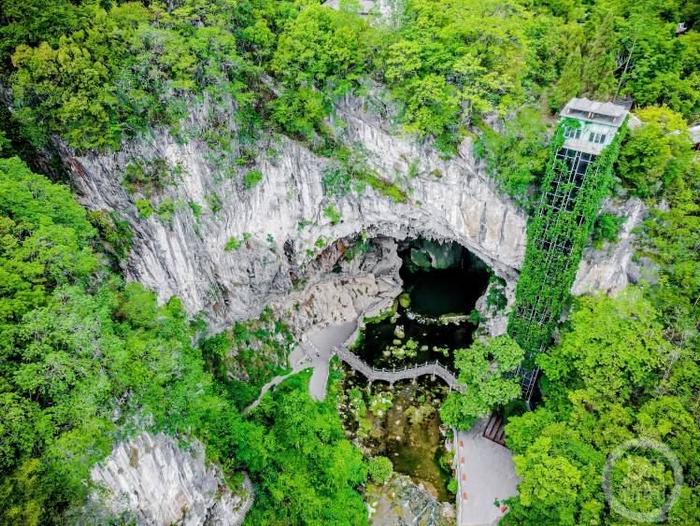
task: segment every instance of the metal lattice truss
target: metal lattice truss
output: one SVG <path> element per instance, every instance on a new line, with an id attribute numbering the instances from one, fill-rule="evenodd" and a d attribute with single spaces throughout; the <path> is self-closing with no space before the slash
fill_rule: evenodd
<path id="1" fill-rule="evenodd" d="M 624 133 L 617 133 L 623 127 L 627 110 L 616 108 L 613 117 L 618 120 L 608 126 L 606 143 L 593 149 L 581 138 L 582 134 L 571 132 L 587 126 L 598 131 L 599 124 L 587 107 L 607 109 L 605 105 L 581 99 L 572 99 L 567 108 L 586 103 L 587 112 L 582 121 L 564 117 L 560 123 L 552 144 L 552 152 L 542 184 L 542 192 L 536 212 L 528 223 L 528 238 L 524 261 L 516 291 L 516 305 L 509 318 L 508 332 L 525 351 L 525 360 L 516 373 L 520 376 L 523 396 L 529 402 L 537 380 L 539 370 L 535 364 L 535 356 L 548 347 L 568 301 L 582 255 L 603 200 L 612 182 L 612 166 L 617 156 Z"/>
<path id="2" fill-rule="evenodd" d="M 580 229 L 585 229 L 587 218 L 578 201 L 584 187 L 596 181 L 600 166 L 593 164 L 595 156 L 582 152 L 561 148 L 555 155 L 551 177 L 543 194 L 529 233 L 530 242 L 526 254 L 526 263 L 522 273 L 529 275 L 531 284 L 536 284 L 540 290 L 547 290 L 550 294 L 540 294 L 538 290 L 526 295 L 521 294 L 516 308 L 517 323 L 511 323 L 511 333 L 529 355 L 545 349 L 561 312 L 561 307 L 567 298 L 571 279 L 576 271 L 587 235 L 581 240 Z M 552 298 L 552 291 L 560 291 L 559 297 Z"/>

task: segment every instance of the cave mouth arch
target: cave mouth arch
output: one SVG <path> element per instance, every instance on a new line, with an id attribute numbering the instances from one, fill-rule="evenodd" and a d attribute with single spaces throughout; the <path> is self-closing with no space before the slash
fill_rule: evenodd
<path id="1" fill-rule="evenodd" d="M 422 237 L 412 237 L 397 241 L 397 251 L 402 262 L 399 272 L 403 285 L 401 294 L 394 303 L 393 307 L 382 315 L 365 321 L 361 337 L 352 350 L 372 367 L 399 367 L 437 361 L 454 371 L 454 349 L 467 347 L 472 343 L 478 324 L 478 316 L 474 313 L 478 299 L 486 293 L 492 273 L 487 265 L 463 246 L 454 241 L 437 241 Z"/>

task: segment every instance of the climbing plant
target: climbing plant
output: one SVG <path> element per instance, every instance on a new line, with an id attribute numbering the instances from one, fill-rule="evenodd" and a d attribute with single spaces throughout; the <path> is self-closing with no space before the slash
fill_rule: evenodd
<path id="1" fill-rule="evenodd" d="M 557 156 L 564 143 L 565 129 L 579 127 L 581 123 L 572 119 L 564 119 L 557 128 L 551 146 L 550 158 L 543 181 L 541 196 L 538 207 L 528 226 L 528 237 L 524 262 L 516 290 L 516 308 L 512 311 L 509 321 L 508 332 L 526 352 L 526 358 L 530 362 L 534 354 L 547 346 L 562 312 L 567 303 L 583 251 L 589 237 L 602 202 L 613 181 L 612 167 L 618 155 L 625 128 L 624 123 L 614 140 L 588 165 L 577 190 L 577 182 L 571 176 L 569 165 Z M 558 203 L 558 196 L 566 196 Z"/>

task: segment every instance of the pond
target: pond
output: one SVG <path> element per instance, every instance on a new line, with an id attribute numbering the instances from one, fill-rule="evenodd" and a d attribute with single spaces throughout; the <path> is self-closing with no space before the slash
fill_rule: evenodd
<path id="1" fill-rule="evenodd" d="M 454 496 L 448 489 L 448 484 L 452 476 L 450 464 L 451 460 L 444 447 L 445 438 L 438 412 L 448 390 L 439 380 L 431 381 L 428 377 L 417 383 L 402 381 L 391 387 L 383 383 L 375 383 L 370 386 L 362 375 L 346 368 L 345 382 L 343 388 L 344 403 L 343 422 L 352 439 L 358 441 L 367 454 L 385 456 L 391 460 L 396 472 L 409 475 L 414 482 L 423 485 L 434 497 L 443 502 L 452 501 Z"/>
<path id="2" fill-rule="evenodd" d="M 453 349 L 468 347 L 472 342 L 476 325 L 471 321 L 470 314 L 488 286 L 489 272 L 485 264 L 457 243 L 440 243 L 419 239 L 400 242 L 399 253 L 403 261 L 400 274 L 404 284 L 404 292 L 397 303 L 395 312 L 390 312 L 382 318 L 367 322 L 364 332 L 354 351 L 370 364 L 376 367 L 389 367 L 437 360 L 448 367 L 453 368 Z"/>

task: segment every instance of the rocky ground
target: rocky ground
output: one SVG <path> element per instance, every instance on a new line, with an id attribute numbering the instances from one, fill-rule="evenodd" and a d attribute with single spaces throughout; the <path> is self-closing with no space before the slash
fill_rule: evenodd
<path id="1" fill-rule="evenodd" d="M 455 524 L 455 510 L 451 504 L 439 502 L 427 491 L 420 485 L 414 484 L 408 476 L 395 474 L 389 482 L 383 486 L 369 485 L 366 496 L 370 512 L 370 523 L 374 526 L 449 526 Z"/>

